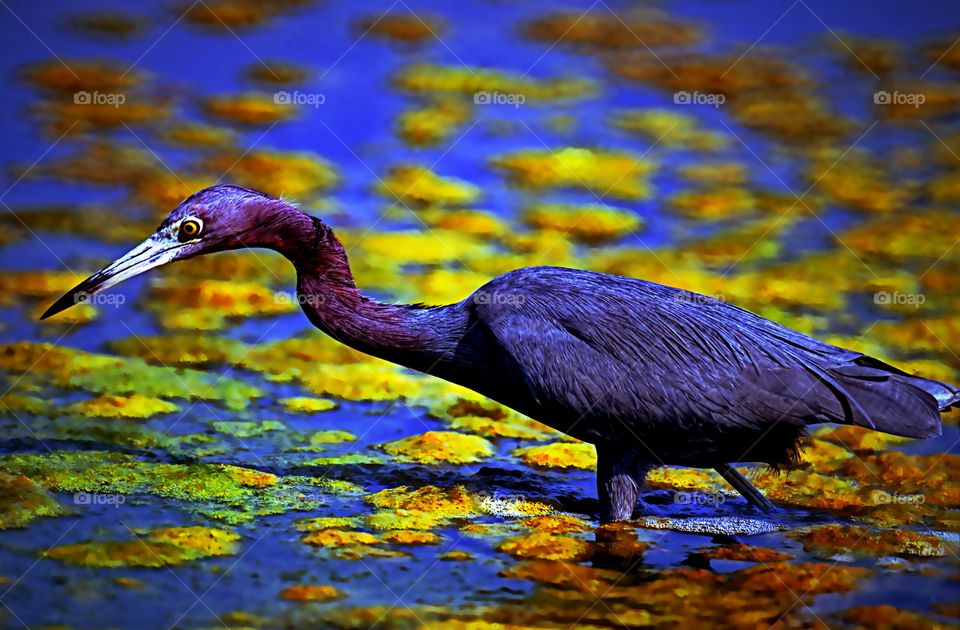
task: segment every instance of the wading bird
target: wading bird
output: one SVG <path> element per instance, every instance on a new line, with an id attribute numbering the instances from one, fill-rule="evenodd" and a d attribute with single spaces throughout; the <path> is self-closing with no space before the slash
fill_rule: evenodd
<path id="1" fill-rule="evenodd" d="M 948 384 L 916 377 L 864 354 L 830 345 L 724 302 L 644 280 L 566 268 L 526 267 L 496 277 L 460 303 L 440 306 L 384 304 L 364 296 L 355 285 L 344 249 L 329 226 L 280 199 L 238 186 L 220 185 L 199 191 L 182 202 L 145 242 L 77 286 L 48 309 L 44 319 L 124 280 L 164 264 L 214 252 L 261 246 L 281 253 L 296 266 L 298 296 L 309 321 L 332 337 L 358 350 L 464 386 L 596 447 L 599 512 L 603 521 L 630 519 L 648 470 L 663 464 L 715 469 L 752 504 L 764 510 L 772 505 L 731 463 L 758 462 L 781 468 L 796 464 L 806 425 L 827 422 L 850 424 L 901 436 L 924 438 L 941 434 L 940 412 L 960 401 L 960 390 Z"/>

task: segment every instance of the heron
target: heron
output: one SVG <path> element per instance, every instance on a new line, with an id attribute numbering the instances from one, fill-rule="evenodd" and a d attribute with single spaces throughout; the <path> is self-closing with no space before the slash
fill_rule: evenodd
<path id="1" fill-rule="evenodd" d="M 45 319 L 119 283 L 158 266 L 206 254 L 245 248 L 268 248 L 286 257 L 296 267 L 298 300 L 310 322 L 329 336 L 361 352 L 458 384 L 596 447 L 599 515 L 602 522 L 630 520 L 649 470 L 663 465 L 714 469 L 750 504 L 764 511 L 775 506 L 732 464 L 757 463 L 788 470 L 798 464 L 807 425 L 838 422 L 914 439 L 941 435 L 941 414 L 960 400 L 960 389 L 950 384 L 916 376 L 865 354 L 826 343 L 724 301 L 645 280 L 570 268 L 538 266 L 517 269 L 496 277 L 461 302 L 438 306 L 384 303 L 367 296 L 356 286 L 344 247 L 328 225 L 284 199 L 235 185 L 221 184 L 198 191 L 180 203 L 148 239 L 62 296 L 40 318 Z"/>

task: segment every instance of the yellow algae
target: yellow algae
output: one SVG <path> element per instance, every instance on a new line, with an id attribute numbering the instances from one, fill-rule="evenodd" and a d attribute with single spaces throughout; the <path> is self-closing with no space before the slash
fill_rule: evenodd
<path id="1" fill-rule="evenodd" d="M 686 252 L 695 255 L 709 265 L 738 265 L 744 262 L 777 258 L 782 250 L 780 239 L 783 233 L 788 231 L 794 224 L 793 218 L 771 217 L 739 225 L 700 240 L 683 242 L 680 247 Z"/>
<path id="2" fill-rule="evenodd" d="M 865 503 L 864 495 L 856 483 L 851 480 L 804 470 L 795 470 L 785 474 L 768 471 L 763 471 L 753 476 L 751 480 L 771 501 L 809 508 L 840 510 L 862 507 Z"/>
<path id="3" fill-rule="evenodd" d="M 46 301 L 66 292 L 83 280 L 83 276 L 77 273 L 64 271 L 65 272 L 6 272 L 0 275 L 0 305 L 10 305 L 22 298 L 37 298 Z"/>
<path id="4" fill-rule="evenodd" d="M 89 59 L 71 59 L 68 65 L 58 59 L 49 59 L 44 61 L 25 66 L 21 71 L 21 76 L 31 84 L 40 89 L 72 96 L 78 92 L 85 91 L 89 92 L 98 91 L 106 93 L 119 93 L 135 88 L 143 82 L 141 73 L 131 71 L 126 66 L 112 61 Z"/>
<path id="5" fill-rule="evenodd" d="M 687 148 L 702 151 L 716 151 L 727 147 L 730 142 L 728 138 L 718 133 L 702 129 L 696 117 L 670 110 L 660 109 L 636 109 L 634 110 L 622 110 L 615 114 L 611 120 L 611 124 L 618 129 L 643 136 L 653 146 L 661 146 L 671 148 Z"/>
<path id="6" fill-rule="evenodd" d="M 906 321 L 880 321 L 870 333 L 881 339 L 890 346 L 910 351 L 923 351 L 945 353 L 952 355 L 950 341 L 960 334 L 960 319 L 954 316 L 946 316 L 940 317 L 933 316 L 922 319 L 914 319 Z"/>
<path id="7" fill-rule="evenodd" d="M 428 464 L 451 463 L 468 463 L 480 461 L 482 458 L 489 457 L 494 453 L 493 445 L 482 437 L 453 432 L 429 431 L 424 433 L 383 444 L 379 447 L 388 454 L 406 461 Z"/>
<path id="8" fill-rule="evenodd" d="M 154 98 L 147 102 L 137 100 L 137 94 L 128 95 L 107 95 L 103 98 L 112 99 L 103 103 L 48 101 L 40 101 L 34 104 L 32 108 L 34 114 L 49 133 L 64 135 L 69 133 L 134 126 L 152 123 L 169 117 L 173 113 L 167 104 Z M 117 99 L 123 98 L 124 102 L 118 105 Z"/>
<path id="9" fill-rule="evenodd" d="M 417 509 L 396 509 L 392 510 L 381 510 L 369 515 L 365 519 L 367 526 L 376 530 L 429 530 L 437 528 L 445 523 L 446 519 L 430 512 Z"/>
<path id="10" fill-rule="evenodd" d="M 451 419 L 448 423 L 451 429 L 472 433 L 486 437 L 502 437 L 527 440 L 546 440 L 554 437 L 556 432 L 534 421 L 514 413 L 505 420 L 496 420 L 485 417 L 475 416 L 462 416 Z"/>
<path id="11" fill-rule="evenodd" d="M 874 111 L 876 115 L 892 121 L 924 121 L 950 114 L 960 103 L 960 91 L 955 82 L 922 80 L 893 81 L 880 84 L 874 99 Z"/>
<path id="12" fill-rule="evenodd" d="M 850 426 L 824 427 L 819 429 L 812 434 L 820 440 L 834 442 L 843 446 L 857 453 L 884 451 L 895 445 L 899 445 L 910 442 L 911 439 L 870 430 L 865 428 L 849 425 Z"/>
<path id="13" fill-rule="evenodd" d="M 451 550 L 440 555 L 440 560 L 455 562 L 469 562 L 475 559 L 473 555 L 468 552 L 460 550 Z"/>
<path id="14" fill-rule="evenodd" d="M 377 185 L 378 192 L 404 205 L 425 206 L 461 206 L 475 202 L 480 196 L 480 189 L 462 180 L 442 177 L 426 167 L 415 165 L 399 165 L 391 168 L 384 178 Z"/>
<path id="15" fill-rule="evenodd" d="M 806 549 L 830 556 L 838 554 L 851 554 L 877 556 L 902 555 L 911 556 L 934 557 L 944 556 L 948 551 L 944 540 L 934 535 L 924 534 L 902 529 L 882 530 L 872 530 L 859 527 L 836 524 L 829 524 L 816 527 L 805 532 L 792 535 L 802 541 Z"/>
<path id="16" fill-rule="evenodd" d="M 397 122 L 397 132 L 401 139 L 413 146 L 432 146 L 444 141 L 450 140 L 454 133 L 464 125 L 472 116 L 469 107 L 461 101 L 450 99 L 441 99 L 436 102 L 419 109 L 408 110 L 399 114 Z"/>
<path id="17" fill-rule="evenodd" d="M 295 527 L 298 531 L 305 532 L 310 532 L 326 530 L 330 529 L 339 530 L 358 527 L 363 523 L 360 517 L 316 517 L 312 518 L 299 520 L 295 523 Z"/>
<path id="18" fill-rule="evenodd" d="M 217 178 L 212 175 L 177 174 L 173 172 L 152 170 L 138 174 L 129 182 L 133 190 L 133 197 L 135 201 L 156 211 L 158 218 L 164 216 L 192 193 L 217 183 Z M 211 257 L 201 257 L 186 267 L 192 267 Z"/>
<path id="19" fill-rule="evenodd" d="M 824 101 L 805 92 L 775 89 L 770 91 L 761 91 L 748 93 L 731 100 L 730 109 L 735 118 L 743 125 L 755 131 L 769 135 L 786 143 L 801 144 L 828 143 L 842 139 L 855 127 L 853 122 L 828 108 Z"/>
<path id="20" fill-rule="evenodd" d="M 230 338 L 185 334 L 159 337 L 130 337 L 109 343 L 111 350 L 126 356 L 135 356 L 153 364 L 176 366 L 205 366 L 221 363 L 233 363 L 244 357 L 247 350 L 246 344 Z"/>
<path id="21" fill-rule="evenodd" d="M 710 162 L 684 165 L 679 168 L 678 173 L 684 179 L 692 183 L 713 186 L 735 186 L 745 184 L 749 179 L 749 170 L 744 164 L 737 162 Z"/>
<path id="22" fill-rule="evenodd" d="M 889 630 L 900 628 L 919 630 L 937 630 L 952 627 L 913 611 L 901 609 L 889 604 L 882 604 L 873 606 L 867 605 L 854 606 L 840 611 L 832 615 L 845 621 L 853 627 L 862 628 L 873 628 Z"/>
<path id="23" fill-rule="evenodd" d="M 633 234 L 643 228 L 644 222 L 642 218 L 629 210 L 598 204 L 578 206 L 561 204 L 543 204 L 527 208 L 524 212 L 524 219 L 527 224 L 535 228 L 563 233 L 578 241 L 595 246 Z"/>
<path id="24" fill-rule="evenodd" d="M 44 557 L 56 559 L 69 564 L 94 567 L 115 568 L 132 566 L 147 567 L 166 567 L 185 563 L 194 560 L 212 557 L 233 555 L 236 550 L 236 543 L 240 538 L 237 534 L 225 530 L 195 526 L 191 527 L 176 527 L 146 531 L 144 535 L 133 540 L 117 541 L 97 541 L 56 546 L 43 553 Z"/>
<path id="25" fill-rule="evenodd" d="M 584 561 L 594 553 L 590 543 L 582 539 L 569 536 L 537 531 L 507 539 L 497 545 L 497 549 L 517 558 L 526 559 L 561 560 Z"/>
<path id="26" fill-rule="evenodd" d="M 859 156 L 846 155 L 838 162 L 842 154 L 835 155 L 831 153 L 822 159 L 813 161 L 807 175 L 814 189 L 839 205 L 869 212 L 891 212 L 904 209 L 909 206 L 916 194 L 915 190 L 894 178 L 893 174 L 882 168 L 878 163 Z"/>
<path id="27" fill-rule="evenodd" d="M 302 198 L 310 194 L 330 189 L 338 182 L 338 177 L 332 165 L 318 155 L 308 152 L 289 152 L 261 149 L 245 152 L 238 150 L 234 152 L 218 154 L 202 160 L 199 166 L 219 174 L 229 170 L 231 180 L 278 197 Z"/>
<path id="28" fill-rule="evenodd" d="M 742 217 L 757 211 L 753 196 L 749 190 L 736 187 L 719 187 L 713 189 L 705 190 L 685 191 L 674 194 L 669 201 L 669 206 L 685 217 L 710 221 Z"/>
<path id="29" fill-rule="evenodd" d="M 236 133 L 229 129 L 210 125 L 185 123 L 165 128 L 160 138 L 173 145 L 194 148 L 219 148 L 234 144 L 236 140 Z"/>
<path id="30" fill-rule="evenodd" d="M 574 99 L 593 95 L 596 90 L 594 82 L 584 79 L 561 79 L 537 80 L 530 77 L 491 69 L 456 65 L 447 66 L 424 64 L 415 64 L 404 67 L 393 79 L 393 84 L 401 90 L 423 94 L 459 94 L 476 99 L 477 93 L 497 93 L 515 96 L 523 96 L 527 102 L 537 102 Z"/>
<path id="31" fill-rule="evenodd" d="M 39 207 L 14 207 L 0 219 L 0 223 L 14 232 L 47 232 L 59 234 L 88 236 L 111 243 L 129 243 L 142 239 L 144 235 L 155 229 L 156 225 L 153 221 L 120 215 L 111 209 L 94 206 L 43 206 Z M 57 276 L 74 275 L 69 272 L 46 272 Z M 9 275 L 15 276 L 19 273 L 40 273 L 36 272 L 15 272 Z"/>
<path id="32" fill-rule="evenodd" d="M 288 587 L 281 591 L 279 597 L 283 600 L 309 602 L 329 602 L 344 598 L 344 594 L 334 587 L 329 585 L 312 585 L 302 584 Z"/>
<path id="33" fill-rule="evenodd" d="M 295 270 L 288 260 L 278 253 L 262 249 L 219 253 L 215 256 L 201 256 L 193 259 L 187 265 L 173 265 L 162 268 L 159 273 L 163 278 L 173 280 L 207 280 L 213 278 L 229 278 L 234 281 L 259 283 L 289 290 L 296 282 Z"/>
<path id="34" fill-rule="evenodd" d="M 365 18 L 358 22 L 357 27 L 361 32 L 404 44 L 417 43 L 434 38 L 443 31 L 443 23 L 438 17 L 419 13 L 408 13 L 398 12 L 381 14 Z"/>
<path id="35" fill-rule="evenodd" d="M 455 486 L 448 488 L 441 488 L 429 486 L 414 489 L 407 486 L 401 486 L 396 488 L 386 489 L 365 497 L 365 501 L 374 506 L 385 509 L 393 509 L 416 510 L 426 512 L 438 518 L 462 518 L 478 515 L 478 502 L 475 496 L 461 486 Z"/>
<path id="36" fill-rule="evenodd" d="M 0 397 L 0 406 L 9 411 L 15 413 L 23 412 L 33 414 L 41 414 L 46 413 L 50 406 L 50 402 L 47 400 L 28 395 L 7 392 Z"/>
<path id="37" fill-rule="evenodd" d="M 215 321 L 221 321 L 226 318 L 245 318 L 253 316 L 266 317 L 299 311 L 298 302 L 285 294 L 279 293 L 258 284 L 237 282 L 233 280 L 204 280 L 193 282 L 160 282 L 150 286 L 149 303 L 158 314 L 159 321 L 163 327 L 181 329 L 204 329 L 203 323 L 191 324 L 192 318 L 196 317 L 200 323 L 203 317 L 211 317 Z M 166 316 L 171 311 L 176 317 Z"/>
<path id="38" fill-rule="evenodd" d="M 592 530 L 590 523 L 585 520 L 575 516 L 563 514 L 552 514 L 550 515 L 529 517 L 522 520 L 520 525 L 531 529 L 549 533 L 560 534 L 583 532 Z"/>
<path id="39" fill-rule="evenodd" d="M 324 430 L 322 431 L 314 431 L 310 433 L 309 441 L 312 446 L 317 446 L 346 443 L 356 441 L 356 436 L 351 432 L 344 430 Z"/>
<path id="40" fill-rule="evenodd" d="M 226 121 L 243 125 L 267 125 L 290 119 L 297 114 L 297 107 L 290 104 L 275 102 L 274 94 L 263 92 L 251 92 L 237 95 L 228 95 L 208 98 L 204 101 L 203 106 L 206 113 L 211 116 Z"/>
<path id="41" fill-rule="evenodd" d="M 647 177 L 657 168 L 651 159 L 624 152 L 596 150 L 585 148 L 568 147 L 557 150 L 528 150 L 492 157 L 492 165 L 504 174 L 511 184 L 524 188 L 538 189 L 555 188 L 581 188 L 601 197 L 608 196 L 621 199 L 636 200 L 648 198 L 653 192 Z"/>
<path id="42" fill-rule="evenodd" d="M 596 451 L 594 445 L 583 443 L 556 442 L 540 446 L 525 447 L 514 450 L 513 455 L 520 457 L 527 465 L 557 468 L 576 468 L 588 470 L 593 470 L 596 466 Z"/>
<path id="43" fill-rule="evenodd" d="M 809 438 L 805 441 L 801 458 L 802 463 L 810 464 L 817 469 L 822 469 L 833 464 L 840 462 L 854 456 L 854 453 L 840 445 L 832 443 L 824 439 Z"/>
<path id="44" fill-rule="evenodd" d="M 156 163 L 152 156 L 141 147 L 123 143 L 109 143 L 101 141 L 91 141 L 82 148 L 62 157 L 47 160 L 28 171 L 25 166 L 22 175 L 38 178 L 49 178 L 71 182 L 77 182 L 101 186 L 134 185 L 138 182 L 149 177 L 164 177 L 156 169 Z M 165 207 L 166 212 L 177 203 Z M 170 180 L 173 176 L 165 174 Z"/>
<path id="45" fill-rule="evenodd" d="M 402 260 L 411 264 L 433 264 L 469 260 L 490 253 L 489 245 L 477 239 L 449 230 L 431 230 L 429 231 L 400 231 L 368 234 L 356 242 L 356 248 L 366 254 L 393 260 Z"/>
<path id="46" fill-rule="evenodd" d="M 314 546 L 331 547 L 337 547 L 361 545 L 366 546 L 370 545 L 383 544 L 383 540 L 371 534 L 364 532 L 359 532 L 334 529 L 323 529 L 319 530 L 311 531 L 301 540 L 306 544 Z"/>
<path id="47" fill-rule="evenodd" d="M 454 210 L 428 209 L 421 213 L 421 218 L 431 227 L 483 238 L 494 238 L 502 235 L 509 230 L 509 226 L 494 213 L 477 210 Z"/>
<path id="48" fill-rule="evenodd" d="M 647 477 L 647 484 L 652 488 L 663 488 L 689 492 L 700 491 L 712 492 L 718 490 L 724 482 L 715 472 L 699 469 L 662 466 L 651 470 Z"/>
<path id="49" fill-rule="evenodd" d="M 713 560 L 726 560 L 748 562 L 769 563 L 786 561 L 792 558 L 791 554 L 767 547 L 758 547 L 737 543 L 706 549 L 700 552 L 700 555 Z"/>
<path id="50" fill-rule="evenodd" d="M 602 49 L 638 48 L 644 50 L 651 48 L 683 46 L 699 43 L 702 37 L 701 29 L 697 26 L 680 20 L 660 11 L 647 9 L 627 11 L 623 13 L 600 10 L 586 13 L 574 12 L 556 12 L 534 20 L 525 25 L 524 32 L 528 37 L 547 42 L 552 46 L 557 44 Z"/>
<path id="51" fill-rule="evenodd" d="M 91 417 L 112 418 L 145 419 L 157 415 L 174 413 L 180 410 L 180 406 L 161 399 L 134 394 L 130 396 L 121 396 L 107 395 L 98 397 L 69 406 L 67 411 Z"/>
<path id="52" fill-rule="evenodd" d="M 64 510 L 54 498 L 42 487 L 29 478 L 21 475 L 10 475 L 0 472 L 0 530 L 25 527 L 38 517 L 54 517 L 64 514 Z"/>
<path id="53" fill-rule="evenodd" d="M 409 397 L 421 391 L 425 379 L 407 373 L 400 368 L 386 363 L 331 365 L 324 366 L 322 370 L 314 369 L 309 373 L 298 376 L 307 388 L 318 395 L 327 396 L 348 400 L 394 400 L 399 397 Z"/>
<path id="54" fill-rule="evenodd" d="M 839 472 L 862 484 L 876 488 L 870 493 L 874 503 L 929 504 L 954 507 L 960 506 L 960 487 L 953 481 L 960 469 L 960 455 L 949 453 L 922 455 L 912 455 L 892 451 L 862 456 L 846 460 Z"/>
<path id="55" fill-rule="evenodd" d="M 434 545 L 440 543 L 440 536 L 431 532 L 402 530 L 395 530 L 384 533 L 380 538 L 389 543 L 400 545 Z"/>
<path id="56" fill-rule="evenodd" d="M 143 396 L 221 401 L 230 408 L 243 408 L 250 399 L 262 395 L 257 388 L 229 378 L 217 378 L 206 372 L 149 365 L 142 360 L 89 353 L 60 346 L 19 342 L 10 344 L 0 344 L 0 368 L 24 373 L 29 372 L 32 378 L 63 387 L 82 389 L 95 394 L 120 395 L 138 394 Z"/>

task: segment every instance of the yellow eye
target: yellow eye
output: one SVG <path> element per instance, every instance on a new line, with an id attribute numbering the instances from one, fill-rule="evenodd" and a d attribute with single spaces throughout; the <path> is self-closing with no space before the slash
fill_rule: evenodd
<path id="1" fill-rule="evenodd" d="M 187 219 L 181 223 L 178 233 L 178 239 L 182 242 L 188 241 L 198 237 L 200 235 L 202 228 L 202 224 L 198 221 L 194 219 Z"/>

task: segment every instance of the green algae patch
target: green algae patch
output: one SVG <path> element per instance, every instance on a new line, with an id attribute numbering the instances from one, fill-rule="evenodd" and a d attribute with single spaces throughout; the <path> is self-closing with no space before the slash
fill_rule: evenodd
<path id="1" fill-rule="evenodd" d="M 429 486 L 414 489 L 408 486 L 401 486 L 396 488 L 386 489 L 364 497 L 367 503 L 379 508 L 395 510 L 399 509 L 424 512 L 438 518 L 465 518 L 480 515 L 478 498 L 461 486 L 454 486 L 450 488 L 441 488 Z"/>
<path id="2" fill-rule="evenodd" d="M 20 475 L 9 475 L 0 473 L 0 529 L 9 529 L 25 527 L 35 519 L 41 517 L 54 517 L 64 514 L 64 510 L 56 500 L 42 487 L 27 477 Z"/>
<path id="3" fill-rule="evenodd" d="M 281 422 L 273 420 L 265 420 L 260 422 L 250 421 L 215 421 L 212 425 L 216 431 L 241 439 L 257 437 L 261 437 L 271 432 L 282 431 L 286 429 L 286 425 Z"/>
<path id="4" fill-rule="evenodd" d="M 131 337 L 110 343 L 111 350 L 125 356 L 137 357 L 153 364 L 166 365 L 181 367 L 191 366 L 202 367 L 225 363 L 233 363 L 241 359 L 249 348 L 245 344 L 230 338 L 190 334 L 156 337 Z"/>
<path id="5" fill-rule="evenodd" d="M 67 564 L 92 567 L 112 568 L 129 567 L 149 567 L 156 568 L 173 566 L 204 558 L 233 555 L 236 551 L 236 542 L 241 538 L 236 533 L 220 529 L 193 526 L 189 527 L 175 527 L 152 530 L 133 540 L 119 541 L 96 541 L 57 546 L 43 553 L 44 557 L 59 560 Z"/>
<path id="6" fill-rule="evenodd" d="M 359 527 L 364 521 L 359 517 L 347 516 L 349 517 L 317 517 L 299 520 L 295 523 L 295 527 L 298 531 L 305 532 L 311 532 L 329 529 L 349 529 Z"/>
<path id="7" fill-rule="evenodd" d="M 398 509 L 394 510 L 380 510 L 365 517 L 365 522 L 368 527 L 375 530 L 431 530 L 442 526 L 446 523 L 447 519 L 427 511 L 419 510 Z"/>
<path id="8" fill-rule="evenodd" d="M 318 490 L 335 494 L 355 494 L 363 490 L 353 483 L 300 477 L 281 477 L 253 469 L 223 464 L 176 464 L 147 462 L 125 454 L 97 451 L 61 452 L 0 456 L 0 469 L 15 474 L 26 475 L 48 490 L 71 493 L 82 492 L 129 495 L 147 494 L 188 504 L 177 507 L 231 524 L 247 523 L 259 516 L 317 508 L 322 504 L 312 496 Z"/>
<path id="9" fill-rule="evenodd" d="M 332 401 L 320 398 L 308 397 L 292 397 L 279 400 L 280 404 L 288 411 L 292 413 L 315 414 L 336 409 L 338 405 Z"/>
<path id="10" fill-rule="evenodd" d="M 472 463 L 493 455 L 494 451 L 493 445 L 482 437 L 451 432 L 428 431 L 428 432 L 383 444 L 379 447 L 386 453 L 404 461 L 409 461 L 426 464 L 459 463 Z"/>
<path id="11" fill-rule="evenodd" d="M 250 399 L 263 395 L 259 389 L 239 381 L 195 370 L 172 368 L 150 365 L 141 359 L 117 357 L 86 352 L 49 344 L 21 342 L 0 345 L 0 369 L 27 374 L 31 382 L 39 381 L 66 388 L 84 390 L 97 394 L 120 396 L 136 394 L 151 398 L 175 398 L 220 402 L 232 409 L 242 409 Z"/>
<path id="12" fill-rule="evenodd" d="M 403 205 L 427 207 L 426 206 L 454 207 L 472 204 L 480 198 L 480 189 L 462 180 L 442 177 L 425 167 L 412 165 L 400 165 L 392 168 L 378 185 L 377 191 Z"/>
<path id="13" fill-rule="evenodd" d="M 178 412 L 180 407 L 163 399 L 134 394 L 129 396 L 104 395 L 72 405 L 68 408 L 68 412 L 90 417 L 105 418 L 146 419 L 154 416 Z"/>
<path id="14" fill-rule="evenodd" d="M 513 451 L 514 455 L 521 458 L 526 465 L 549 468 L 575 468 L 587 470 L 593 470 L 596 466 L 596 451 L 594 445 L 582 443 L 557 442 L 540 446 L 525 447 Z"/>

